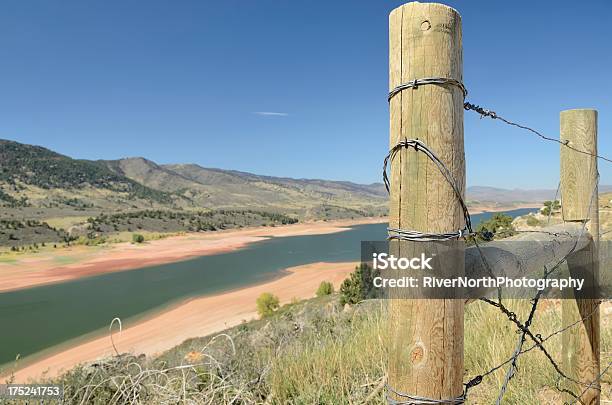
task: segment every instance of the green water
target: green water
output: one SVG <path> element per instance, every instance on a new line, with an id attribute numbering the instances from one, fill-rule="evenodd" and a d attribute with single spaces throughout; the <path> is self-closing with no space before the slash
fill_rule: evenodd
<path id="1" fill-rule="evenodd" d="M 133 270 L 100 275 L 63 283 L 37 287 L 0 294 L 0 365 L 12 361 L 16 355 L 27 356 L 86 334 L 106 328 L 115 316 L 124 320 L 124 327 L 134 321 L 137 316 L 185 298 L 210 294 L 258 283 L 274 278 L 285 268 L 321 261 L 326 262 L 359 261 L 360 242 L 364 240 L 383 240 L 386 235 L 386 224 L 356 225 L 347 231 L 333 234 L 273 238 L 252 244 L 243 249 L 222 254 L 200 257 L 185 261 Z M 484 213 L 472 216 L 475 225 L 492 214 Z M 512 216 L 523 215 L 533 210 L 521 209 L 508 212 Z"/>

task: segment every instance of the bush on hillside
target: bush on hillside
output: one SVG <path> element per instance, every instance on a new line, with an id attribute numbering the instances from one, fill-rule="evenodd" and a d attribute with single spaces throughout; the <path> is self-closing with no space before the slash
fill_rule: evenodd
<path id="1" fill-rule="evenodd" d="M 334 288 L 332 283 L 328 281 L 322 281 L 319 286 L 316 292 L 316 296 L 319 297 L 323 296 L 330 295 L 334 292 Z"/>
<path id="2" fill-rule="evenodd" d="M 381 292 L 379 288 L 375 288 L 373 284 L 373 279 L 379 275 L 379 270 L 374 270 L 368 265 L 362 262 L 349 277 L 344 280 L 340 288 L 340 301 L 341 305 L 348 304 L 356 304 L 366 299 L 379 297 Z"/>
<path id="3" fill-rule="evenodd" d="M 144 236 L 140 234 L 136 234 L 136 233 L 132 235 L 132 242 L 135 243 L 143 243 L 144 241 Z"/>
<path id="4" fill-rule="evenodd" d="M 267 317 L 273 314 L 280 306 L 278 297 L 268 292 L 264 292 L 256 299 L 257 310 L 261 318 Z"/>

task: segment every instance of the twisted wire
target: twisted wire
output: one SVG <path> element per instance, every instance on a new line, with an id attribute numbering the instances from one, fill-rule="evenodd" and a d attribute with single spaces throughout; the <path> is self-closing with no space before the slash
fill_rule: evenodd
<path id="1" fill-rule="evenodd" d="M 528 318 L 525 323 L 524 327 L 520 327 L 519 323 L 515 322 L 521 330 L 521 334 L 519 338 L 512 358 L 512 362 L 502 385 L 497 399 L 495 404 L 499 405 L 506 391 L 507 387 L 517 368 L 516 363 L 521 351 L 527 335 L 534 340 L 534 341 L 544 353 L 559 375 L 578 384 L 583 385 L 585 384 L 566 375 L 547 352 L 542 345 L 540 341 L 530 332 L 529 327 L 533 320 L 540 299 L 544 291 L 539 289 L 533 300 L 532 306 Z M 571 249 L 550 269 L 545 269 L 543 277 L 546 280 L 575 250 L 586 229 L 586 225 L 589 219 L 588 218 L 581 222 L 583 223 L 577 239 Z M 597 174 L 595 185 L 590 197 L 588 212 L 591 212 L 593 201 L 597 191 L 597 186 L 599 178 L 599 174 Z M 499 305 L 491 304 L 501 309 L 504 313 L 503 305 L 500 300 Z M 490 304 L 490 300 L 483 299 Z M 574 393 L 568 392 L 572 395 Z M 512 319 L 510 315 L 506 313 Z"/>
<path id="2" fill-rule="evenodd" d="M 413 395 L 397 391 L 387 384 L 385 389 L 401 399 L 400 401 L 393 398 L 387 393 L 386 398 L 389 405 L 457 405 L 464 404 L 466 399 L 466 393 L 454 398 L 437 399 L 424 397 L 423 396 Z"/>
<path id="3" fill-rule="evenodd" d="M 555 331 L 544 337 L 539 334 L 535 337 L 539 339 L 539 344 L 543 344 L 555 336 L 563 333 L 577 325 L 587 320 L 593 316 L 598 310 L 598 308 L 594 308 L 591 312 L 587 314 L 582 318 Z M 514 360 L 514 354 L 509 357 L 509 358 L 483 373 L 469 380 L 470 382 L 475 380 L 476 383 L 471 386 L 478 385 L 484 378 L 493 373 Z M 519 353 L 520 356 L 531 351 L 539 346 L 538 344 L 534 343 L 530 347 L 526 349 L 522 349 Z M 603 300 L 607 302 L 611 300 Z"/>
<path id="4" fill-rule="evenodd" d="M 469 102 L 464 102 L 464 109 L 467 111 L 474 111 L 478 113 L 483 117 L 487 117 L 499 120 L 509 125 L 514 126 L 532 133 L 547 141 L 555 142 L 570 149 L 579 153 L 594 157 L 612 163 L 612 159 L 603 156 L 579 149 L 571 145 L 570 144 L 569 140 L 562 140 L 545 136 L 540 132 L 532 128 L 509 120 L 501 116 L 494 111 L 490 110 Z"/>
<path id="5" fill-rule="evenodd" d="M 460 204 L 465 223 L 465 228 L 454 231 L 439 233 L 427 233 L 414 230 L 408 230 L 397 228 L 388 228 L 388 240 L 394 240 L 417 241 L 423 242 L 432 241 L 442 241 L 463 238 L 473 233 L 470 216 L 469 212 L 465 203 L 460 189 L 447 166 L 421 141 L 417 139 L 407 139 L 407 138 L 393 146 L 385 158 L 383 165 L 383 179 L 387 192 L 390 193 L 390 182 L 387 173 L 387 167 L 401 149 L 406 148 L 413 148 L 417 151 L 423 153 L 434 163 L 451 187 Z"/>
<path id="6" fill-rule="evenodd" d="M 395 87 L 389 92 L 388 97 L 389 103 L 393 97 L 402 91 L 410 88 L 415 89 L 422 85 L 439 85 L 444 86 L 449 85 L 458 87 L 462 92 L 464 98 L 467 97 L 468 92 L 466 88 L 462 82 L 458 80 L 450 78 L 440 77 L 429 77 L 427 78 L 415 79 L 411 81 L 403 83 Z"/>
<path id="7" fill-rule="evenodd" d="M 546 136 L 534 129 L 518 123 L 509 120 L 501 116 L 494 111 L 487 109 L 476 104 L 464 101 L 464 109 L 467 111 L 473 111 L 479 113 L 481 117 L 488 117 L 492 119 L 497 119 L 509 125 L 517 127 L 528 131 L 538 136 L 542 139 L 548 141 L 555 142 L 579 153 L 585 154 L 612 163 L 612 159 L 573 147 L 568 140 L 562 140 Z M 451 78 L 441 77 L 428 77 L 424 78 L 416 79 L 401 84 L 393 88 L 388 94 L 388 103 L 396 95 L 407 89 L 416 89 L 422 85 L 427 85 L 456 86 L 461 90 L 464 100 L 467 96 L 468 92 L 464 84 L 459 80 Z"/>

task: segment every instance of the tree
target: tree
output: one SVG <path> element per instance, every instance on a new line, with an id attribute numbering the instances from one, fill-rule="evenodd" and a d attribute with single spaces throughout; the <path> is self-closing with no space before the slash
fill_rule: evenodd
<path id="1" fill-rule="evenodd" d="M 271 293 L 265 292 L 256 299 L 257 310 L 261 318 L 267 317 L 273 314 L 279 307 L 279 298 Z"/>
<path id="2" fill-rule="evenodd" d="M 514 235 L 515 230 L 512 224 L 513 218 L 503 213 L 496 213 L 489 219 L 480 223 L 476 229 L 477 233 L 476 238 L 481 241 L 488 241 L 493 240 L 497 236 L 501 236 L 506 237 Z"/>
<path id="3" fill-rule="evenodd" d="M 316 292 L 316 296 L 319 297 L 330 295 L 334 292 L 334 288 L 332 283 L 328 281 L 322 281 L 319 286 Z"/>
<path id="4" fill-rule="evenodd" d="M 136 233 L 132 235 L 132 242 L 135 243 L 143 243 L 144 241 L 144 236 Z"/>
<path id="5" fill-rule="evenodd" d="M 544 206 L 541 210 L 541 213 L 546 216 L 550 215 L 552 211 L 553 214 L 561 208 L 560 200 L 556 200 L 552 201 L 549 200 L 544 202 Z"/>
<path id="6" fill-rule="evenodd" d="M 374 270 L 368 265 L 362 262 L 349 277 L 343 281 L 340 290 L 341 295 L 340 300 L 341 305 L 348 304 L 355 304 L 366 299 L 374 298 L 380 295 L 380 289 L 373 286 L 373 279 L 379 275 L 379 270 Z"/>

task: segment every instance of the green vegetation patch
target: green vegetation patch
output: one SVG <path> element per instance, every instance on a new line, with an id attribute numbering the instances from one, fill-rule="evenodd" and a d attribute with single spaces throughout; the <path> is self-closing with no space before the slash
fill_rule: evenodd
<path id="1" fill-rule="evenodd" d="M 224 229 L 240 228 L 250 226 L 272 226 L 296 223 L 297 219 L 281 214 L 250 210 L 229 210 L 193 211 L 146 210 L 104 215 L 88 218 L 88 234 L 98 234 L 118 232 L 136 232 L 142 230 L 157 232 L 189 232 L 212 231 Z"/>
<path id="2" fill-rule="evenodd" d="M 71 240 L 65 231 L 56 229 L 50 226 L 45 222 L 41 222 L 37 220 L 24 220 L 0 219 L 0 246 L 6 246 L 11 248 L 11 250 L 23 249 L 25 247 L 31 249 L 36 249 L 40 246 L 60 241 L 65 242 Z"/>

